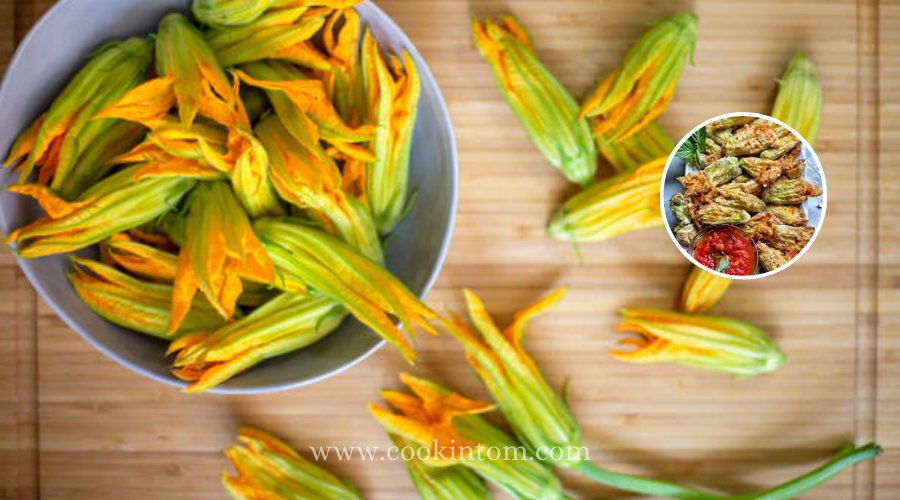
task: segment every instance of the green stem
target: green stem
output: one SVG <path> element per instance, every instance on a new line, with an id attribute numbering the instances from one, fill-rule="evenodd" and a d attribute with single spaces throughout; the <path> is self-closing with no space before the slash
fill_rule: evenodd
<path id="1" fill-rule="evenodd" d="M 882 453 L 882 449 L 873 442 L 859 448 L 849 445 L 843 449 L 830 461 L 817 469 L 786 483 L 763 492 L 734 497 L 734 500 L 785 500 L 793 498 L 820 485 L 844 469 L 860 462 L 873 458 Z"/>
<path id="2" fill-rule="evenodd" d="M 700 490 L 666 482 L 645 478 L 626 475 L 606 470 L 586 460 L 580 463 L 576 468 L 581 473 L 599 483 L 622 490 L 657 497 L 664 497 L 682 500 L 723 500 L 727 498 Z"/>
<path id="3" fill-rule="evenodd" d="M 583 461 L 575 468 L 581 473 L 599 483 L 622 490 L 657 497 L 665 497 L 680 500 L 789 500 L 820 485 L 841 471 L 853 465 L 879 455 L 883 451 L 878 445 L 871 443 L 859 448 L 849 445 L 841 450 L 832 460 L 820 467 L 791 481 L 762 492 L 733 496 L 723 496 L 684 486 L 651 479 L 626 475 L 606 470 L 588 461 Z"/>

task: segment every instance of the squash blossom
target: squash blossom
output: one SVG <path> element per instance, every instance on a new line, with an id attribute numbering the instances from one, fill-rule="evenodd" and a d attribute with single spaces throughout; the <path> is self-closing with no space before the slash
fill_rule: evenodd
<path id="1" fill-rule="evenodd" d="M 662 18 L 651 24 L 650 28 L 628 52 L 617 70 L 598 82 L 597 86 L 582 105 L 580 117 L 591 117 L 595 125 L 592 133 L 607 142 L 621 141 L 647 125 L 664 111 L 671 100 L 686 57 L 690 55 L 692 60 L 698 25 L 698 16 L 688 13 L 681 13 Z"/>
<path id="2" fill-rule="evenodd" d="M 559 396 L 551 389 L 531 357 L 525 351 L 522 344 L 525 329 L 533 317 L 549 309 L 561 300 L 566 290 L 562 288 L 518 312 L 510 325 L 503 330 L 498 329 L 479 298 L 469 290 L 465 291 L 470 316 L 479 334 L 472 332 L 456 314 L 451 314 L 451 319 L 442 319 L 445 328 L 464 345 L 469 361 L 483 383 L 494 397 L 518 439 L 542 461 L 561 468 L 573 468 L 595 481 L 618 489 L 660 497 L 705 499 L 712 497 L 704 492 L 687 487 L 646 478 L 621 474 L 604 469 L 588 461 L 588 450 L 581 439 L 579 425 Z"/>
<path id="3" fill-rule="evenodd" d="M 320 148 L 314 148 L 320 139 L 350 156 L 369 161 L 375 159 L 360 143 L 367 141 L 375 135 L 376 127 L 372 125 L 352 126 L 344 122 L 327 95 L 322 81 L 310 79 L 300 70 L 290 64 L 278 61 L 265 61 L 243 65 L 237 74 L 242 80 L 253 86 L 265 89 L 276 113 L 282 122 L 301 143 L 319 153 Z"/>
<path id="4" fill-rule="evenodd" d="M 151 130 L 148 131 L 144 140 L 129 150 L 113 158 L 113 163 L 128 163 L 161 161 L 173 158 L 179 158 L 193 160 L 202 160 L 208 163 L 211 158 L 206 157 L 211 152 L 224 154 L 228 145 L 227 129 L 211 123 L 197 122 L 188 127 L 184 126 L 177 117 L 166 115 L 165 117 L 155 121 Z M 123 114 L 126 119 L 131 117 Z M 209 168 L 214 168 L 210 163 Z"/>
<path id="5" fill-rule="evenodd" d="M 190 393 L 199 393 L 216 386 L 266 359 L 298 350 L 311 345 L 336 330 L 348 313 L 339 303 L 317 291 L 312 291 L 308 294 L 297 294 L 283 293 L 263 304 L 248 315 L 234 321 L 207 335 L 188 337 L 174 341 L 168 352 L 179 352 L 174 362 L 175 374 L 191 383 L 184 391 Z"/>
<path id="6" fill-rule="evenodd" d="M 610 354 L 621 360 L 639 363 L 674 362 L 683 365 L 731 373 L 743 379 L 774 370 L 785 363 L 787 357 L 765 332 L 749 324 L 729 318 L 699 315 L 690 315 L 654 309 L 624 309 L 622 313 L 624 320 L 617 329 L 637 333 L 640 338 L 627 338 L 620 341 L 618 346 L 634 346 L 635 350 L 627 351 L 613 350 Z"/>
<path id="7" fill-rule="evenodd" d="M 56 191 L 61 198 L 70 201 L 76 199 L 87 189 L 108 174 L 114 166 L 112 159 L 117 156 L 124 153 L 139 143 L 144 136 L 145 130 L 141 125 L 120 120 L 106 120 L 106 125 L 101 133 L 87 144 L 79 154 L 76 162 L 67 175 L 60 183 Z"/>
<path id="8" fill-rule="evenodd" d="M 221 475 L 222 486 L 235 500 L 268 499 L 282 498 L 288 499 L 355 500 L 361 500 L 362 496 L 350 482 L 318 466 L 304 458 L 286 443 L 272 435 L 258 429 L 247 427 L 238 427 L 236 440 L 240 443 L 224 450 L 237 474 L 233 476 L 223 469 Z"/>
<path id="9" fill-rule="evenodd" d="M 575 242 L 586 241 L 601 241 L 617 235 L 660 225 L 661 221 L 659 205 L 660 181 L 667 158 L 662 157 L 640 167 L 632 172 L 623 172 L 597 182 L 568 200 L 553 218 L 548 227 L 548 235 L 556 239 Z"/>
<path id="10" fill-rule="evenodd" d="M 156 43 L 156 60 L 157 72 L 162 79 L 171 81 L 172 91 L 175 95 L 181 122 L 187 127 L 191 126 L 197 114 L 205 114 L 201 109 L 207 106 L 214 106 L 210 101 L 230 99 L 231 85 L 217 61 L 216 56 L 207 44 L 201 32 L 183 15 L 176 13 L 170 13 L 162 19 L 159 25 Z"/>
<path id="11" fill-rule="evenodd" d="M 414 337 L 416 326 L 430 333 L 436 333 L 426 320 L 436 317 L 435 313 L 415 296 L 394 276 L 377 262 L 363 255 L 357 250 L 334 237 L 297 219 L 283 218 L 263 218 L 254 222 L 253 226 L 280 275 L 304 282 L 342 304 L 359 320 L 398 349 L 405 359 L 411 363 L 416 359 L 415 351 L 390 317 L 396 318 L 410 335 Z"/>
<path id="12" fill-rule="evenodd" d="M 490 495 L 481 479 L 471 470 L 461 465 L 445 466 L 441 467 L 430 465 L 418 458 L 417 454 L 426 452 L 418 450 L 426 447 L 396 434 L 388 434 L 404 461 L 409 477 L 422 500 L 490 500 Z"/>
<path id="13" fill-rule="evenodd" d="M 654 120 L 633 134 L 614 144 L 610 144 L 603 141 L 598 141 L 598 147 L 601 154 L 617 172 L 631 172 L 645 164 L 662 157 L 668 157 L 675 148 L 675 144 Z"/>
<path id="14" fill-rule="evenodd" d="M 194 0 L 192 4 L 192 11 L 196 18 L 204 24 L 218 28 L 247 25 L 253 22 L 265 13 L 272 9 L 282 9 L 292 7 L 324 7 L 330 9 L 348 9 L 363 0 Z"/>
<path id="15" fill-rule="evenodd" d="M 165 250 L 137 241 L 126 233 L 117 233 L 99 245 L 101 256 L 108 260 L 109 264 L 114 265 L 139 278 L 160 283 L 173 284 L 177 273 L 178 256 Z"/>
<path id="16" fill-rule="evenodd" d="M 443 319 L 444 326 L 466 349 L 468 360 L 485 386 L 492 394 L 517 437 L 531 449 L 564 450 L 558 459 L 551 453 L 548 461 L 555 465 L 564 468 L 574 467 L 584 460 L 586 453 L 581 438 L 579 426 L 562 401 L 550 387 L 522 345 L 522 337 L 531 318 L 555 305 L 565 293 L 565 289 L 560 289 L 516 314 L 513 322 L 502 331 L 497 327 L 478 297 L 469 290 L 465 290 L 469 314 L 479 334 L 472 332 L 457 315 L 452 314 L 450 320 Z"/>
<path id="17" fill-rule="evenodd" d="M 284 209 L 267 174 L 268 158 L 266 150 L 253 134 L 249 116 L 240 97 L 239 80 L 235 79 L 233 86 L 229 88 L 227 101 L 213 95 L 205 98 L 199 112 L 213 122 L 196 122 L 188 127 L 167 113 L 176 100 L 171 85 L 159 91 L 170 94 L 163 105 L 157 106 L 152 95 L 146 95 L 140 86 L 103 111 L 99 116 L 112 116 L 141 123 L 151 128 L 144 141 L 129 151 L 112 159 L 116 163 L 146 162 L 139 176 L 182 176 L 208 180 L 230 178 L 236 195 L 244 208 L 251 217 L 285 214 Z"/>
<path id="18" fill-rule="evenodd" d="M 225 154 L 228 144 L 228 136 L 225 130 L 218 126 L 196 123 L 189 127 L 184 127 L 177 118 L 171 116 L 157 122 L 154 129 L 148 132 L 144 140 L 131 149 L 111 159 L 112 164 L 126 164 L 141 163 L 140 168 L 135 175 L 136 180 L 154 177 L 177 177 L 210 180 L 227 179 L 227 172 L 213 166 L 208 159 L 208 155 Z"/>
<path id="19" fill-rule="evenodd" d="M 516 498 L 522 500 L 548 500 L 565 499 L 559 481 L 549 468 L 533 457 L 532 453 L 505 432 L 489 423 L 478 415 L 494 408 L 492 404 L 471 400 L 431 382 L 400 373 L 400 377 L 414 395 L 386 390 L 381 392 L 382 397 L 400 413 L 396 414 L 386 408 L 370 403 L 369 410 L 387 431 L 426 448 L 429 453 L 422 460 L 425 464 L 440 467 L 450 467 L 458 464 L 467 467 Z"/>
<path id="20" fill-rule="evenodd" d="M 102 263 L 72 256 L 74 267 L 67 274 L 69 280 L 76 292 L 86 305 L 103 318 L 119 326 L 159 338 L 166 338 L 173 292 L 171 285 L 143 281 L 132 277 Z M 199 330 L 215 330 L 226 323 L 204 299 L 197 297 L 176 334 Z"/>
<path id="21" fill-rule="evenodd" d="M 249 219 L 235 197 L 231 188 L 225 181 L 200 182 L 187 199 L 184 218 L 184 241 L 180 252 L 174 286 L 170 332 L 177 330 L 183 317 L 190 310 L 192 297 L 199 289 L 223 318 L 229 318 L 234 314 L 236 302 L 243 289 L 241 277 L 264 283 L 271 283 L 276 279 L 273 265 L 251 228 Z"/>
<path id="22" fill-rule="evenodd" d="M 232 186 L 235 194 L 244 209 L 251 218 L 286 215 L 286 212 L 269 173 L 269 159 L 268 152 L 259 140 L 254 135 L 248 124 L 247 128 L 240 127 L 236 130 L 240 140 L 246 141 L 246 145 L 240 147 L 241 151 L 235 160 L 229 174 Z"/>
<path id="23" fill-rule="evenodd" d="M 550 163 L 564 174 L 567 179 L 582 186 L 587 186 L 594 178 L 597 167 L 597 152 L 587 120 L 580 116 L 577 102 L 542 64 L 537 57 L 531 39 L 522 25 L 512 17 L 504 16 L 497 21 L 472 19 L 472 29 L 476 47 L 490 66 L 497 84 L 509 105 L 534 143 Z"/>
<path id="24" fill-rule="evenodd" d="M 270 165 L 269 174 L 277 191 L 282 198 L 301 208 L 311 209 L 311 217 L 321 222 L 329 232 L 335 234 L 370 258 L 378 262 L 383 260 L 382 248 L 375 223 L 367 208 L 358 200 L 344 193 L 341 173 L 334 161 L 326 156 L 319 158 L 294 138 L 275 115 L 270 115 L 257 124 L 256 133 L 269 152 Z"/>
<path id="25" fill-rule="evenodd" d="M 62 187 L 85 146 L 105 134 L 109 125 L 101 121 L 91 123 L 91 118 L 102 108 L 116 100 L 127 91 L 142 81 L 153 57 L 153 42 L 147 38 L 131 38 L 121 42 L 111 42 L 103 46 L 75 76 L 55 99 L 48 110 L 20 134 L 14 142 L 4 165 L 9 167 L 20 157 L 27 156 L 18 168 L 21 172 L 20 183 L 24 183 L 36 165 L 39 169 L 38 183 L 48 184 L 55 190 Z"/>
<path id="26" fill-rule="evenodd" d="M 93 119 L 112 118 L 118 118 L 141 124 L 151 129 L 156 128 L 159 124 L 164 123 L 169 116 L 169 112 L 176 102 L 172 78 L 156 78 L 145 82 L 128 91 L 117 100 L 99 111 Z"/>
<path id="27" fill-rule="evenodd" d="M 100 243 L 101 261 L 109 265 L 115 266 L 136 277 L 158 283 L 173 284 L 177 273 L 178 260 L 177 247 L 170 248 L 142 240 L 134 231 L 128 233 L 119 233 Z M 265 284 L 243 279 L 242 284 L 243 291 L 237 300 L 237 305 L 252 307 L 260 306 L 280 292 L 271 287 L 280 283 Z M 301 293 L 306 290 L 301 284 L 289 291 L 293 293 Z M 176 252 L 171 254 L 169 250 Z"/>
<path id="28" fill-rule="evenodd" d="M 783 76 L 778 81 L 779 88 L 772 111 L 771 116 L 780 120 L 793 128 L 813 146 L 816 142 L 822 118 L 823 94 L 821 84 L 817 77 L 817 71 L 812 61 L 802 53 L 797 52 L 791 60 Z"/>
<path id="29" fill-rule="evenodd" d="M 222 66 L 227 67 L 267 59 L 278 59 L 315 69 L 330 70 L 329 59 L 312 44 L 311 39 L 324 25 L 326 16 L 330 13 L 330 9 L 308 9 L 302 6 L 291 6 L 280 9 L 270 10 L 249 24 L 218 30 L 211 30 L 208 34 L 208 42 Z"/>
<path id="30" fill-rule="evenodd" d="M 323 43 L 330 61 L 331 71 L 320 71 L 319 77 L 323 82 L 326 92 L 344 121 L 349 124 L 355 116 L 361 119 L 365 104 L 360 52 L 361 36 L 361 18 L 354 8 L 334 11 L 329 17 L 324 27 L 323 36 Z M 342 21 L 340 28 L 336 27 Z"/>
<path id="31" fill-rule="evenodd" d="M 418 103 L 421 92 L 421 82 L 415 63 L 405 49 L 402 54 L 402 62 L 395 56 L 391 56 L 388 65 L 382 57 L 378 45 L 368 28 L 363 36 L 362 57 L 362 69 L 366 102 L 364 103 L 365 113 L 369 121 L 378 127 L 370 146 L 374 157 L 367 167 L 366 176 L 366 196 L 381 235 L 389 234 L 408 212 L 407 194 L 409 181 L 409 167 L 411 143 L 416 120 Z"/>
<path id="32" fill-rule="evenodd" d="M 716 276 L 694 265 L 684 285 L 680 301 L 680 310 L 689 314 L 703 314 L 718 303 L 731 284 L 732 280 Z"/>
<path id="33" fill-rule="evenodd" d="M 140 165 L 124 169 L 102 180 L 87 190 L 74 201 L 68 202 L 56 196 L 45 186 L 34 184 L 9 187 L 9 190 L 34 197 L 48 215 L 16 230 L 7 235 L 5 243 L 18 242 L 17 255 L 23 259 L 73 251 L 99 242 L 114 234 L 149 222 L 174 209 L 183 196 L 194 187 L 195 181 L 190 179 L 170 178 L 156 178 L 135 182 L 134 178 Z"/>

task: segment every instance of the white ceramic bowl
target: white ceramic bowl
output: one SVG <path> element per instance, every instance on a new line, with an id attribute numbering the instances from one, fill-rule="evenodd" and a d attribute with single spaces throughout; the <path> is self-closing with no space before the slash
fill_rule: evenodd
<path id="1" fill-rule="evenodd" d="M 16 135 L 45 109 L 83 62 L 85 56 L 109 40 L 154 32 L 164 14 L 173 10 L 188 12 L 189 0 L 60 0 L 42 17 L 22 42 L 8 68 L 0 92 L 0 152 L 4 157 Z M 411 154 L 411 190 L 418 192 L 417 203 L 398 228 L 386 256 L 387 267 L 417 295 L 424 296 L 434 283 L 445 255 L 454 223 L 457 194 L 457 166 L 455 142 L 448 112 L 438 87 L 424 60 L 401 29 L 370 0 L 356 8 L 386 51 L 408 50 L 421 72 L 422 92 Z M 164 342 L 110 324 L 82 303 L 64 275 L 69 262 L 65 254 L 35 259 L 19 259 L 19 263 L 35 288 L 65 322 L 93 346 L 123 366 L 158 381 L 182 387 L 183 383 L 170 374 Z M 309 348 L 268 361 L 238 376 L 210 392 L 229 393 L 257 393 L 281 390 L 313 383 L 353 366 L 377 350 L 384 342 L 362 324 L 350 318 L 336 332 Z M 42 215 L 38 207 L 25 197 L 4 191 L 0 196 L 0 227 L 6 233 Z M 17 181 L 17 175 L 7 169 L 0 173 L 0 182 L 4 187 Z"/>

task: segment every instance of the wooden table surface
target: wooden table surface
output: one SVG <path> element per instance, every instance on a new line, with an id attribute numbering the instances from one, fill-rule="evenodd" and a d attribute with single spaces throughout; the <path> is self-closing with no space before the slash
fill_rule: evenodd
<path id="1" fill-rule="evenodd" d="M 735 1 L 527 0 L 380 0 L 380 5 L 409 35 L 427 60 L 448 101 L 459 145 L 461 176 L 459 215 L 448 259 L 428 303 L 460 308 L 462 286 L 474 288 L 503 323 L 520 307 L 562 283 L 572 288 L 563 304 L 533 323 L 527 345 L 553 385 L 571 378 L 571 403 L 595 460 L 612 468 L 694 483 L 736 493 L 771 486 L 820 464 L 846 441 L 879 441 L 888 453 L 840 475 L 804 499 L 900 499 L 900 251 L 900 170 L 892 154 L 900 154 L 900 2 L 784 0 Z M 570 246 L 544 237 L 545 221 L 572 189 L 537 153 L 499 94 L 468 36 L 468 14 L 513 13 L 531 30 L 541 59 L 572 93 L 583 96 L 597 76 L 609 72 L 651 19 L 685 8 L 701 16 L 695 67 L 686 68 L 674 101 L 660 121 L 672 137 L 680 137 L 698 122 L 725 112 L 770 110 L 775 79 L 793 52 L 803 49 L 816 62 L 824 85 L 825 116 L 817 148 L 829 183 L 829 208 L 821 235 L 801 260 L 774 277 L 736 284 L 714 312 L 751 321 L 774 335 L 791 360 L 778 372 L 747 381 L 671 366 L 643 366 L 620 363 L 605 353 L 616 339 L 617 309 L 624 306 L 672 307 L 689 265 L 660 229 L 581 246 L 582 266 Z M 264 396 L 188 396 L 128 371 L 103 356 L 68 328 L 37 296 L 7 250 L 0 259 L 0 435 L 0 498 L 89 499 L 225 498 L 217 477 L 236 424 L 254 424 L 278 433 L 308 455 L 311 446 L 390 446 L 387 438 L 364 408 L 381 388 L 398 386 L 396 375 L 405 363 L 387 348 L 350 371 L 308 388 Z M 328 459 L 328 466 L 352 479 L 369 499 L 416 499 L 400 462 Z M 451 337 L 421 339 L 422 362 L 414 371 L 478 397 L 486 397 Z M 0 59 L 5 64 L 30 26 L 54 2 L 47 0 L 0 0 Z M 581 498 L 622 498 L 614 492 L 566 475 L 566 483 Z"/>

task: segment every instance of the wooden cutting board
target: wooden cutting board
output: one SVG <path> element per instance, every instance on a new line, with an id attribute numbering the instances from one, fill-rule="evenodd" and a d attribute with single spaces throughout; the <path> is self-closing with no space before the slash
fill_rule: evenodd
<path id="1" fill-rule="evenodd" d="M 459 144 L 461 175 L 459 217 L 446 266 L 428 301 L 432 306 L 461 308 L 461 286 L 474 288 L 502 323 L 516 310 L 561 284 L 571 287 L 565 302 L 533 323 L 526 343 L 553 385 L 571 379 L 571 402 L 595 461 L 616 468 L 738 493 L 771 486 L 820 464 L 846 441 L 879 441 L 888 452 L 876 461 L 845 472 L 804 498 L 823 500 L 900 499 L 900 290 L 900 167 L 900 1 L 739 1 L 517 0 L 382 0 L 379 4 L 407 32 L 428 61 L 448 101 Z M 747 381 L 671 366 L 641 366 L 619 363 L 605 353 L 616 339 L 617 309 L 624 306 L 672 307 L 689 265 L 660 229 L 581 246 L 582 265 L 570 245 L 544 237 L 547 218 L 573 190 L 539 155 L 503 101 L 469 38 L 468 14 L 514 13 L 531 30 L 540 57 L 574 95 L 583 96 L 597 76 L 608 73 L 650 20 L 682 9 L 695 11 L 701 18 L 695 66 L 687 68 L 662 125 L 675 139 L 706 118 L 733 111 L 769 111 L 775 80 L 794 51 L 803 50 L 816 62 L 825 91 L 825 117 L 817 148 L 829 185 L 829 208 L 821 235 L 803 259 L 775 277 L 735 285 L 715 311 L 750 321 L 770 332 L 790 356 L 789 364 L 775 373 Z M 0 258 L 0 438 L 0 498 L 93 499 L 224 498 L 217 477 L 237 423 L 257 425 L 281 435 L 308 456 L 310 446 L 380 446 L 379 458 L 390 443 L 364 407 L 381 388 L 398 388 L 397 371 L 410 369 L 388 348 L 350 371 L 308 388 L 258 397 L 188 396 L 127 371 L 91 348 L 38 299 L 7 250 Z M 400 462 L 348 460 L 329 459 L 327 466 L 353 480 L 369 499 L 416 499 Z M 485 397 L 454 340 L 446 336 L 420 340 L 422 362 L 413 370 L 476 397 Z M 5 64 L 31 25 L 53 2 L 45 0 L 0 0 L 0 58 Z M 622 498 L 613 491 L 564 475 L 576 498 Z"/>

